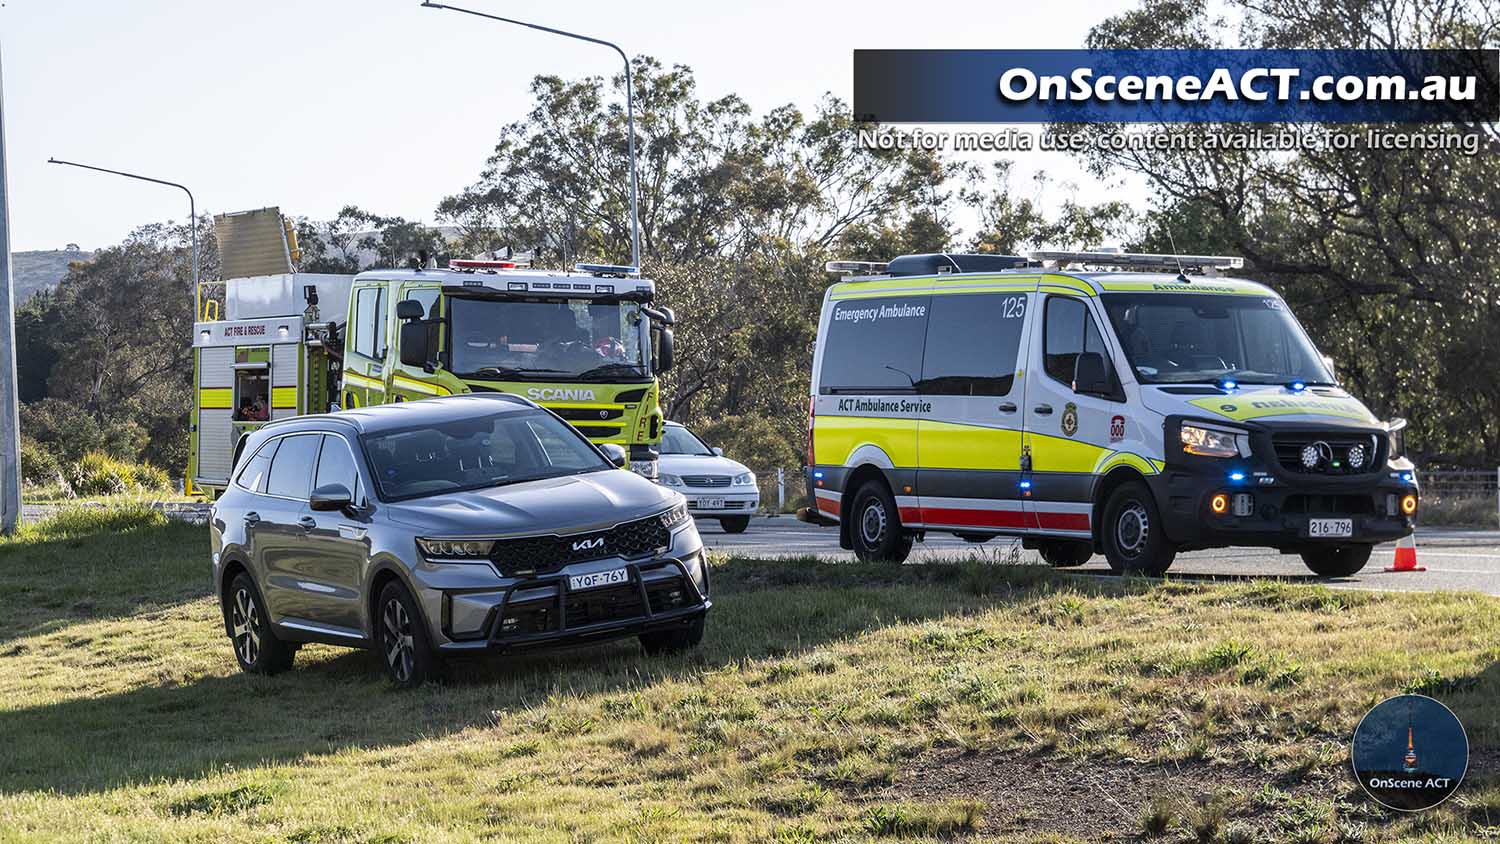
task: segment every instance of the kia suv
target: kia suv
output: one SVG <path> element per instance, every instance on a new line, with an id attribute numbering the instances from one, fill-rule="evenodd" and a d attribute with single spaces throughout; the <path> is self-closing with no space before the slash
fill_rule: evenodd
<path id="1" fill-rule="evenodd" d="M 413 687 L 439 674 L 445 656 L 584 644 L 634 634 L 649 654 L 697 646 L 711 602 L 702 544 L 682 496 L 622 468 L 628 457 L 619 445 L 596 446 L 551 412 L 512 394 L 469 394 L 274 421 L 247 437 L 228 488 L 214 504 L 210 525 L 213 571 L 225 627 L 242 670 L 268 674 L 288 669 L 300 644 L 314 642 L 375 649 L 395 685 Z"/>

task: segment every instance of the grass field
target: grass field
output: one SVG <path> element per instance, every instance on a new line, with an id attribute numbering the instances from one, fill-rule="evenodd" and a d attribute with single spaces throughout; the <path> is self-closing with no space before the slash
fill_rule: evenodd
<path id="1" fill-rule="evenodd" d="M 399 694 L 384 685 L 373 655 L 309 645 L 292 672 L 271 679 L 239 675 L 208 590 L 206 530 L 168 523 L 152 512 L 67 513 L 0 543 L 0 841 L 575 842 L 982 840 L 986 841 L 1461 841 L 1500 837 L 1500 599 L 1460 594 L 1388 595 L 1262 582 L 1210 586 L 1070 578 L 1041 569 L 970 562 L 901 567 L 716 559 L 716 605 L 703 648 L 682 657 L 646 659 L 631 642 L 511 660 L 457 664 L 447 684 Z M 1468 779 L 1453 800 L 1434 812 L 1396 818 L 1366 801 L 1346 770 L 1348 733 L 1372 703 L 1407 688 L 1445 700 L 1466 723 L 1475 754 Z"/>

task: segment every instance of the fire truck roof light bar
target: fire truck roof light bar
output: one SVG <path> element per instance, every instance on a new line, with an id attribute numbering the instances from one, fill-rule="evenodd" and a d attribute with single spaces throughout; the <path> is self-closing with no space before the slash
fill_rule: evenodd
<path id="1" fill-rule="evenodd" d="M 1127 268 L 1135 270 L 1156 269 L 1178 270 L 1183 269 L 1241 269 L 1245 265 L 1242 257 L 1232 256 L 1182 255 L 1093 251 L 1042 250 L 1029 252 L 1028 257 L 1035 261 L 1051 262 L 1059 267 L 1070 264 Z"/>
<path id="2" fill-rule="evenodd" d="M 577 263 L 574 267 L 575 271 L 603 277 L 623 277 L 639 275 L 639 268 L 635 266 L 586 263 Z"/>

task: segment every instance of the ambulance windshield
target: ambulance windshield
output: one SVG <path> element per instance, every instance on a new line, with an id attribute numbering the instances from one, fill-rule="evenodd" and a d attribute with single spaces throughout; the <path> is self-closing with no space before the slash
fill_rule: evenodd
<path id="1" fill-rule="evenodd" d="M 1279 298 L 1214 294 L 1112 293 L 1103 295 L 1106 311 L 1134 372 L 1142 383 L 1215 383 L 1228 378 L 1243 384 L 1284 384 L 1298 380 L 1310 385 L 1333 383 L 1333 376 L 1304 332 Z"/>
<path id="2" fill-rule="evenodd" d="M 451 371 L 462 377 L 496 380 L 560 381 L 573 380 L 639 380 L 645 373 L 639 327 L 641 316 L 638 303 L 582 299 L 521 301 L 454 297 L 449 300 Z"/>

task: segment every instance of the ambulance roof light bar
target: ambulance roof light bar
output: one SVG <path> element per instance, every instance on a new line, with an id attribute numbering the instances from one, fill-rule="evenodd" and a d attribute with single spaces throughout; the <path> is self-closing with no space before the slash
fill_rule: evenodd
<path id="1" fill-rule="evenodd" d="M 1030 259 L 1043 262 L 1054 269 L 1074 264 L 1099 267 L 1115 267 L 1141 271 L 1156 269 L 1179 271 L 1189 269 L 1203 270 L 1242 269 L 1244 265 L 1243 257 L 1233 256 L 1183 255 L 1117 252 L 1102 250 L 1080 251 L 1056 250 L 1041 250 L 1028 253 Z"/>
<path id="2" fill-rule="evenodd" d="M 888 267 L 888 262 L 860 261 L 830 261 L 825 264 L 825 272 L 846 275 L 851 274 L 858 275 L 874 275 L 884 273 Z"/>

